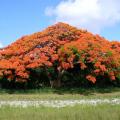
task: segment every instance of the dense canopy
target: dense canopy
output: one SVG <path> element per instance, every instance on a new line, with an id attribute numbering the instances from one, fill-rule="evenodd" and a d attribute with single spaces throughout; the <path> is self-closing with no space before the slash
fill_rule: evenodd
<path id="1" fill-rule="evenodd" d="M 10 81 L 14 80 L 16 82 L 28 82 L 31 74 L 31 70 L 39 69 L 43 68 L 46 72 L 46 74 L 50 80 L 60 81 L 61 76 L 67 71 L 67 72 L 72 71 L 73 74 L 76 73 L 81 76 L 87 80 L 95 84 L 98 78 L 99 80 L 99 76 L 103 76 L 105 79 L 109 79 L 111 81 L 119 80 L 120 78 L 120 42 L 114 41 L 111 42 L 102 37 L 98 36 L 100 35 L 95 35 L 91 33 L 86 30 L 81 30 L 64 23 L 58 23 L 54 25 L 50 27 L 49 27 L 41 32 L 35 33 L 31 35 L 25 36 L 24 36 L 5 48 L 1 49 L 0 52 L 0 73 L 1 79 L 5 78 Z M 51 72 L 51 68 L 54 72 L 54 76 L 57 75 L 57 78 L 53 77 L 53 72 Z M 76 66 L 80 68 L 76 70 Z"/>

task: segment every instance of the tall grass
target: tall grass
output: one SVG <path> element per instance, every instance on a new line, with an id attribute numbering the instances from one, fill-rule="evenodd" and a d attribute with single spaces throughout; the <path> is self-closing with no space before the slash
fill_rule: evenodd
<path id="1" fill-rule="evenodd" d="M 109 105 L 105 104 L 103 105 L 99 105 L 95 106 L 89 105 L 81 105 L 72 107 L 58 108 L 60 109 L 56 108 L 39 107 L 37 108 L 33 107 L 23 108 L 17 107 L 19 108 L 6 107 L 8 106 L 0 108 L 0 120 L 120 120 L 120 105 Z"/>

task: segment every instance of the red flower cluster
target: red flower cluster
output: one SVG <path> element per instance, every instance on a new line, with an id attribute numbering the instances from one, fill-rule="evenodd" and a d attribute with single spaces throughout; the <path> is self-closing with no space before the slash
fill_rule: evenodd
<path id="1" fill-rule="evenodd" d="M 34 69 L 40 67 L 54 67 L 54 63 L 57 67 L 55 68 L 59 71 L 63 70 L 67 70 L 70 68 L 74 68 L 75 65 L 79 65 L 79 66 L 82 71 L 86 70 L 90 71 L 88 75 L 86 75 L 86 79 L 93 82 L 94 84 L 96 81 L 96 77 L 100 75 L 105 76 L 103 75 L 107 75 L 111 80 L 115 80 L 119 75 L 120 77 L 120 43 L 118 42 L 111 42 L 98 35 L 93 35 L 92 33 L 88 32 L 85 30 L 80 30 L 67 24 L 61 23 L 59 23 L 50 27 L 49 27 L 41 32 L 35 33 L 31 35 L 22 37 L 7 47 L 0 50 L 0 75 L 1 77 L 5 76 L 9 79 L 14 80 L 12 79 L 16 78 L 16 81 L 25 82 L 29 77 L 29 69 Z"/>

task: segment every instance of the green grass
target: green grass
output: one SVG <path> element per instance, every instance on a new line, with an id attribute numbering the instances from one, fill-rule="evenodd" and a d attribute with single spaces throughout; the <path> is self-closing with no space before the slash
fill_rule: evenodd
<path id="1" fill-rule="evenodd" d="M 115 87 L 111 88 L 112 87 L 108 88 L 72 88 L 68 89 L 66 87 L 66 89 L 64 88 L 58 89 L 44 88 L 32 90 L 7 90 L 1 89 L 0 92 L 0 100 L 39 100 L 37 99 L 42 100 L 47 99 L 47 100 L 51 99 L 49 100 L 62 99 L 62 100 L 69 99 L 87 99 L 102 98 L 100 99 L 109 98 L 120 98 L 120 88 L 113 88 Z"/>
<path id="2" fill-rule="evenodd" d="M 78 105 L 73 107 L 69 107 L 59 108 L 41 107 L 43 106 L 35 107 L 29 107 L 25 108 L 19 107 L 14 107 L 4 106 L 0 108 L 0 120 L 120 120 L 120 105 L 113 105 L 104 104 L 95 106 L 89 105 Z M 0 100 L 46 100 L 56 100 L 63 99 L 61 100 L 70 99 L 91 99 L 98 98 L 102 99 L 106 98 L 110 99 L 111 98 L 120 98 L 120 88 L 113 88 L 109 87 L 111 88 L 73 88 L 69 89 L 65 88 L 58 89 L 44 88 L 32 90 L 11 90 L 1 89 L 0 92 Z"/>
<path id="3" fill-rule="evenodd" d="M 95 106 L 89 105 L 82 105 L 71 107 L 59 108 L 61 109 L 55 108 L 40 107 L 36 108 L 34 107 L 23 108 L 17 107 L 19 108 L 6 107 L 8 106 L 0 108 L 0 120 L 120 120 L 120 105 L 109 105 L 105 104 L 103 105 L 99 105 Z"/>

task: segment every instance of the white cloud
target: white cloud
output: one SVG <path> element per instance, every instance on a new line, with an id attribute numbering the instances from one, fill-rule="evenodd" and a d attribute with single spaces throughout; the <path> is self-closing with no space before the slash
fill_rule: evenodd
<path id="1" fill-rule="evenodd" d="M 120 6 L 120 0 L 63 0 L 55 7 L 50 7 L 46 8 L 46 12 L 45 10 L 46 15 L 53 17 L 51 18 L 55 17 L 54 23 L 55 22 L 65 22 L 78 27 L 80 28 L 84 28 L 89 30 L 95 33 L 99 33 L 100 31 L 106 27 L 115 25 L 116 23 L 120 22 L 120 9 L 119 4 Z"/>
<path id="2" fill-rule="evenodd" d="M 0 40 L 0 48 L 3 48 L 3 45 Z"/>

